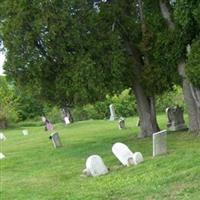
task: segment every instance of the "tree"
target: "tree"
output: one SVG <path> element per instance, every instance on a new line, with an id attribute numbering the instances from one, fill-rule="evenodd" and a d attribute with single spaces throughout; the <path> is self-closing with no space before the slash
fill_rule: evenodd
<path id="1" fill-rule="evenodd" d="M 132 88 L 136 97 L 139 116 L 141 123 L 141 132 L 138 137 L 150 136 L 154 132 L 159 130 L 156 118 L 155 103 L 154 96 L 170 89 L 177 78 L 176 58 L 178 57 L 175 52 L 172 38 L 178 35 L 169 29 L 163 18 L 160 8 L 159 1 L 142 0 L 130 1 L 129 0 L 113 1 L 99 4 L 99 8 L 100 12 L 98 12 L 86 1 L 61 1 L 57 0 L 51 1 L 23 1 L 19 4 L 17 0 L 9 1 L 4 0 L 1 6 L 1 12 L 3 16 L 3 28 L 2 28 L 4 44 L 7 50 L 7 61 L 5 67 L 7 75 L 13 79 L 16 84 L 22 85 L 26 83 L 32 88 L 38 88 L 42 97 L 47 100 L 57 103 L 64 107 L 66 103 L 83 104 L 89 102 L 94 102 L 104 97 L 106 94 L 118 91 L 123 87 L 127 86 Z M 172 56 L 173 52 L 176 56 Z"/>
<path id="2" fill-rule="evenodd" d="M 0 128 L 6 128 L 9 122 L 12 122 L 17 120 L 18 118 L 18 114 L 16 108 L 17 103 L 16 102 L 14 96 L 14 92 L 12 88 L 7 82 L 5 77 L 4 76 L 0 76 Z"/>
<path id="3" fill-rule="evenodd" d="M 183 91 L 186 104 L 187 104 L 189 117 L 189 127 L 190 131 L 200 131 L 200 98 L 199 76 L 200 75 L 198 67 L 198 53 L 199 29 L 200 31 L 199 21 L 200 3 L 196 0 L 188 1 L 190 0 L 178 0 L 173 2 L 175 3 L 170 6 L 169 1 L 164 0 L 160 0 L 160 4 L 163 16 L 168 23 L 168 28 L 177 33 L 178 37 L 176 38 L 172 38 L 173 43 L 174 42 L 177 53 L 177 60 L 179 73 L 182 78 L 183 86 Z M 192 52 L 190 49 L 192 43 Z M 172 16 L 174 16 L 174 21 L 172 17 Z M 185 52 L 187 48 L 188 52 Z"/>

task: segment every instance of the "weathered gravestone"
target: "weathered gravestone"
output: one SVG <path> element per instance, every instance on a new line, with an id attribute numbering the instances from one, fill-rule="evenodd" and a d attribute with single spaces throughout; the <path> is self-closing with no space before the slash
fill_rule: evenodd
<path id="1" fill-rule="evenodd" d="M 0 133 L 0 139 L 1 141 L 5 141 L 7 139 L 6 136 L 2 133 Z"/>
<path id="2" fill-rule="evenodd" d="M 166 154 L 167 152 L 167 132 L 168 131 L 164 130 L 153 134 L 153 157 L 158 156 L 156 155 Z"/>
<path id="3" fill-rule="evenodd" d="M 170 107 L 166 109 L 166 113 L 168 118 L 168 122 L 167 126 L 169 131 L 176 131 L 187 130 L 187 125 L 186 127 L 183 115 L 183 110 L 182 108 L 178 106 L 173 106 L 175 107 Z"/>
<path id="4" fill-rule="evenodd" d="M 52 134 L 51 134 L 49 138 L 52 142 L 54 147 L 57 148 L 62 146 L 62 144 L 58 133 L 54 133 Z"/>
<path id="5" fill-rule="evenodd" d="M 25 136 L 28 135 L 28 130 L 22 130 L 22 134 Z"/>
<path id="6" fill-rule="evenodd" d="M 45 126 L 45 130 L 49 131 L 53 131 L 54 128 L 52 123 L 51 123 L 47 120 L 46 119 Z"/>
<path id="7" fill-rule="evenodd" d="M 118 122 L 118 125 L 119 129 L 125 129 L 125 119 L 122 117 L 121 116 Z"/>
<path id="8" fill-rule="evenodd" d="M 110 113 L 110 121 L 114 121 L 117 117 L 115 113 L 115 109 L 113 104 L 112 103 L 109 107 Z"/>
<path id="9" fill-rule="evenodd" d="M 124 166 L 136 165 L 143 161 L 143 157 L 141 153 L 139 152 L 133 153 L 125 144 L 121 143 L 115 143 L 112 147 L 112 151 L 113 153 Z"/>
<path id="10" fill-rule="evenodd" d="M 0 160 L 5 158 L 5 155 L 4 154 L 0 152 Z"/>
<path id="11" fill-rule="evenodd" d="M 93 156 L 88 157 L 86 163 L 86 169 L 83 170 L 83 173 L 87 176 L 94 176 L 92 177 L 103 175 L 108 173 L 108 169 L 105 165 L 102 159 L 99 155 L 91 155 Z"/>

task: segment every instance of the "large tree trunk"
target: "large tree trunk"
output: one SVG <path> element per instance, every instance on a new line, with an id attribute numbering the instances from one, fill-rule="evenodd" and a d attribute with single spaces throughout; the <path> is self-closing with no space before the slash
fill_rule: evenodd
<path id="1" fill-rule="evenodd" d="M 139 116 L 140 121 L 140 125 L 141 131 L 138 135 L 139 138 L 143 138 L 149 136 L 158 131 L 159 131 L 158 123 L 157 123 L 155 107 L 155 102 L 154 98 L 146 96 L 146 95 L 143 89 L 139 83 L 137 82 L 139 81 L 135 81 L 134 86 L 134 93 L 136 98 L 137 104 L 137 108 Z"/>
<path id="2" fill-rule="evenodd" d="M 196 89 L 189 81 L 185 73 L 185 63 L 183 62 L 181 62 L 178 67 L 179 69 L 179 73 L 183 80 L 183 89 L 184 99 L 187 106 L 189 117 L 189 130 L 192 131 L 200 131 L 200 90 Z"/>
<path id="3" fill-rule="evenodd" d="M 194 87 L 190 82 L 188 78 L 185 73 L 185 61 L 180 61 L 180 63 L 178 63 L 178 69 L 179 73 L 183 80 L 183 89 L 184 99 L 188 109 L 189 121 L 189 130 L 192 131 L 200 131 L 200 90 Z M 173 31 L 175 29 L 175 25 L 173 21 L 172 20 L 169 7 L 169 2 L 165 0 L 160 0 L 160 7 L 161 13 L 163 17 L 166 21 L 169 29 Z"/>

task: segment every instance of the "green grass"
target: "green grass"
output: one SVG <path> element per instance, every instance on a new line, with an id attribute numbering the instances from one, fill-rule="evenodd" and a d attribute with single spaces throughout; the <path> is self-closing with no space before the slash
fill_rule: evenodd
<path id="1" fill-rule="evenodd" d="M 6 159 L 0 161 L 1 169 L 1 180 L 0 199 L 5 200 L 136 200 L 179 199 L 200 200 L 200 137 L 184 132 L 172 133 L 168 134 L 168 155 L 152 158 L 152 138 L 138 139 L 137 134 L 139 130 L 135 125 L 137 120 L 136 118 L 129 118 L 126 120 L 127 130 L 118 130 L 117 123 L 103 120 L 93 120 L 75 123 L 66 127 L 64 124 L 56 124 L 56 129 L 59 133 L 63 144 L 63 148 L 54 149 L 43 127 L 26 127 L 29 131 L 29 136 L 22 136 L 21 131 L 23 127 L 16 129 L 11 129 L 4 132 L 7 137 L 6 141 L 1 143 L 1 151 L 6 155 Z M 132 151 L 139 151 L 143 154 L 145 161 L 137 166 L 123 167 L 112 153 L 111 149 L 114 142 L 122 142 L 128 145 Z M 80 176 L 85 166 L 86 158 L 92 154 L 98 154 L 103 158 L 105 163 L 111 170 L 108 175 L 93 178 Z M 159 120 L 160 125 L 164 130 L 166 119 L 164 115 L 160 115 Z"/>

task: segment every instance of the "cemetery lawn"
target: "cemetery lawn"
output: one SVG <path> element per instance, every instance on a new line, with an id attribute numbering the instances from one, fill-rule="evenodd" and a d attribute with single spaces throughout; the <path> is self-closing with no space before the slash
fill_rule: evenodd
<path id="1" fill-rule="evenodd" d="M 6 158 L 0 161 L 1 176 L 0 199 L 3 200 L 160 200 L 181 199 L 200 200 L 200 137 L 196 135 L 186 132 L 168 133 L 168 155 L 152 158 L 152 138 L 138 139 L 137 135 L 139 128 L 135 126 L 137 118 L 129 118 L 125 121 L 127 126 L 126 130 L 118 130 L 117 121 L 113 122 L 105 120 L 92 120 L 79 122 L 66 126 L 63 124 L 55 124 L 56 130 L 60 134 L 63 147 L 58 149 L 54 149 L 49 139 L 49 135 L 44 130 L 43 126 L 21 127 L 4 131 L 7 140 L 0 143 L 1 147 L 0 152 L 4 153 Z M 111 152 L 112 144 L 116 142 L 121 142 L 126 144 L 133 151 L 139 151 L 143 154 L 145 161 L 137 166 L 123 167 Z M 82 171 L 85 167 L 86 158 L 93 154 L 97 154 L 101 156 L 106 164 L 110 169 L 110 173 L 104 176 L 94 178 L 81 176 Z M 166 119 L 165 115 L 159 115 L 159 122 L 162 129 L 165 129 Z M 22 128 L 28 129 L 29 135 L 24 137 L 21 133 Z"/>

